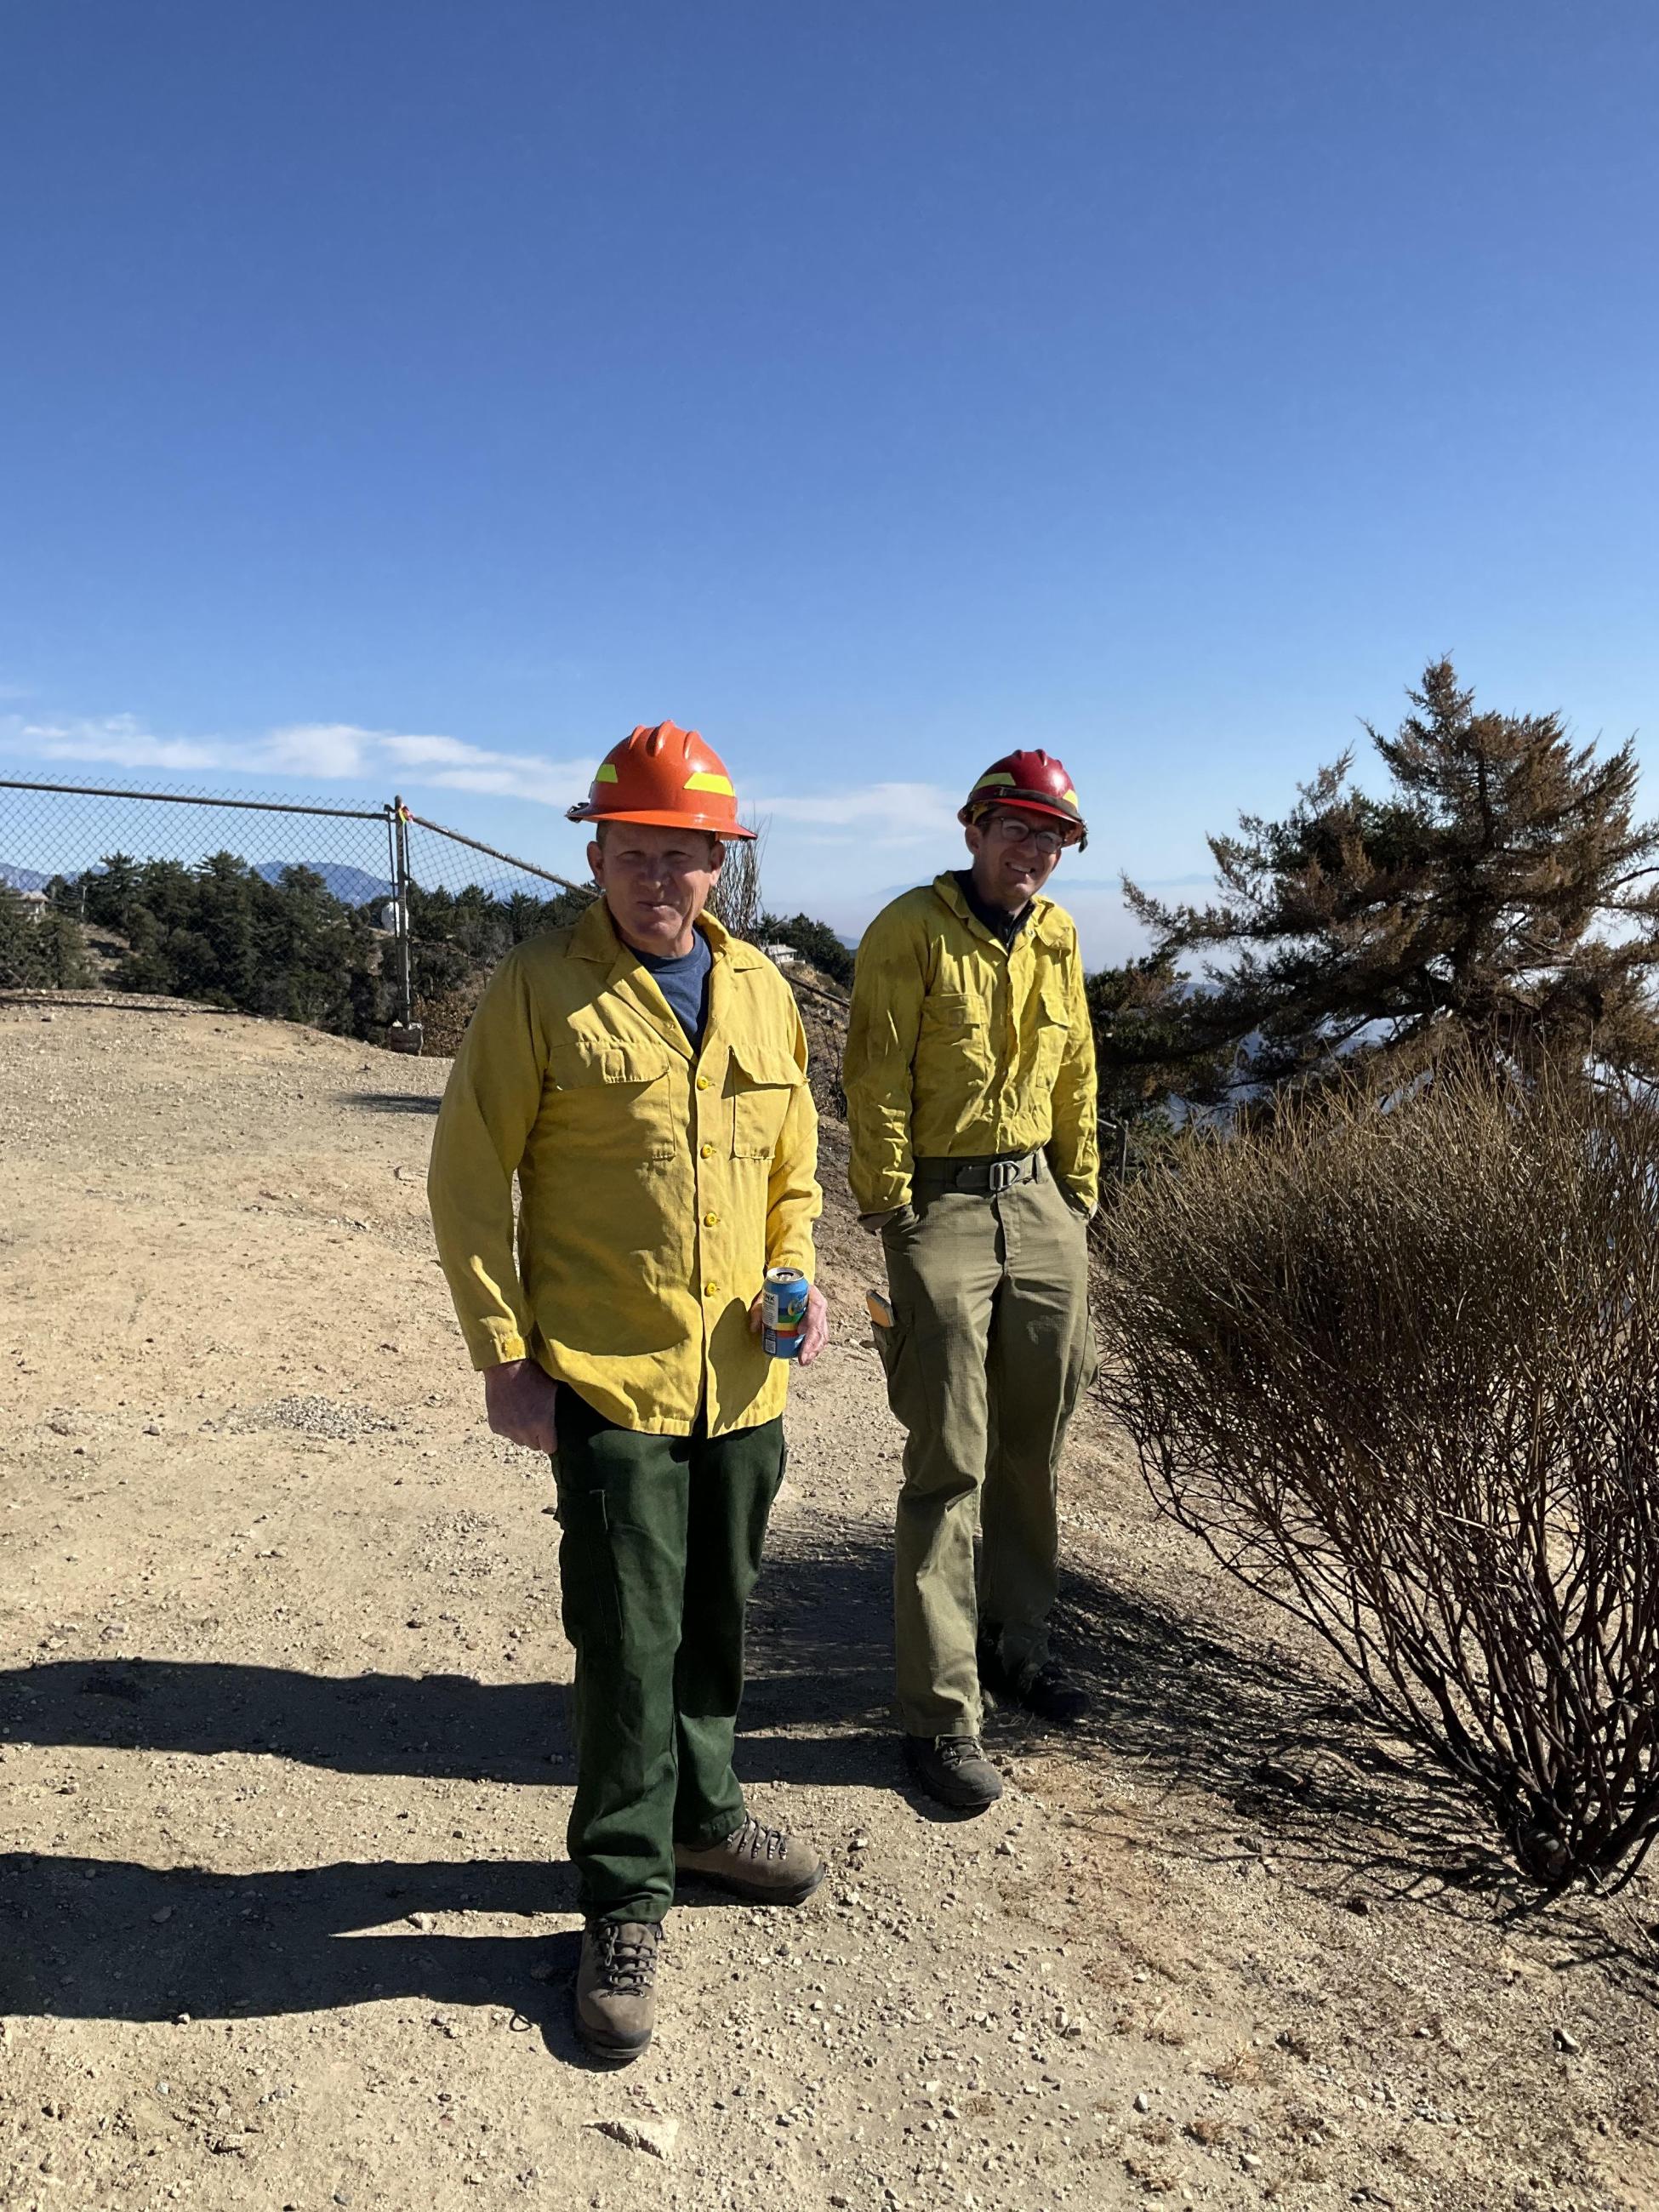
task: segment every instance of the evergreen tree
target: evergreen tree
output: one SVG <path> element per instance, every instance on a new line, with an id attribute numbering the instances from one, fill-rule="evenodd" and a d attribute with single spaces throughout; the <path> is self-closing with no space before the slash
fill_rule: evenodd
<path id="1" fill-rule="evenodd" d="M 787 945 L 818 970 L 842 986 L 850 988 L 854 966 L 854 956 L 829 926 L 802 913 L 787 919 L 769 914 L 761 915 L 757 933 L 763 942 Z"/>
<path id="2" fill-rule="evenodd" d="M 1559 714 L 1516 716 L 1479 710 L 1443 658 L 1408 696 L 1413 709 L 1393 738 L 1366 728 L 1389 780 L 1386 795 L 1374 799 L 1350 786 L 1351 755 L 1320 772 L 1282 821 L 1245 816 L 1237 835 L 1211 839 L 1219 896 L 1207 906 L 1166 905 L 1126 882 L 1126 899 L 1152 934 L 1154 966 L 1202 953 L 1206 981 L 1161 1010 L 1171 1027 L 1148 1032 L 1152 1064 L 1177 1063 L 1172 1086 L 1194 1099 L 1218 1098 L 1342 1068 L 1392 1084 L 1455 1041 L 1528 1066 L 1546 1050 L 1634 1079 L 1659 1079 L 1659 1018 L 1649 984 L 1659 956 L 1659 829 L 1634 818 L 1638 769 L 1631 743 L 1604 757 L 1571 741 Z"/>
<path id="3" fill-rule="evenodd" d="M 13 989 L 36 987 L 34 921 L 22 898 L 9 884 L 0 879 L 0 987 Z"/>
<path id="4" fill-rule="evenodd" d="M 77 989 L 89 988 L 94 980 L 79 926 L 72 916 L 50 903 L 37 908 L 3 883 L 0 883 L 0 988 L 37 989 Z"/>
<path id="5" fill-rule="evenodd" d="M 128 933 L 127 910 L 137 894 L 138 866 L 133 857 L 118 852 L 105 857 L 98 868 L 77 878 L 76 887 L 82 896 L 85 917 L 96 924 Z"/>
<path id="6" fill-rule="evenodd" d="M 72 915 L 50 905 L 40 912 L 33 926 L 37 945 L 37 957 L 42 987 L 52 989 L 73 990 L 91 988 L 96 978 L 87 957 L 82 927 Z"/>
<path id="7" fill-rule="evenodd" d="M 1228 1053 L 1209 1059 L 1195 1050 L 1191 1029 L 1191 989 L 1176 969 L 1175 953 L 1167 950 L 1091 974 L 1085 983 L 1096 1042 L 1099 1111 L 1103 1119 L 1130 1124 L 1163 1113 L 1171 1094 L 1213 1093 L 1231 1059 Z"/>
<path id="8" fill-rule="evenodd" d="M 430 1006 L 459 996 L 471 1010 L 495 965 L 514 945 L 532 935 L 578 921 L 592 901 L 584 892 L 560 890 L 546 900 L 521 891 L 499 900 L 477 885 L 467 885 L 458 895 L 441 889 L 430 891 L 410 885 L 413 994 L 419 1006 Z"/>

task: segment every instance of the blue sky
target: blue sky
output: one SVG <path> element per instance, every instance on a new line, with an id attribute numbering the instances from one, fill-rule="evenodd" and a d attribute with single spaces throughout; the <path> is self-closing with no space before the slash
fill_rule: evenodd
<path id="1" fill-rule="evenodd" d="M 769 897 L 855 928 L 887 892 L 955 859 L 954 805 L 979 768 L 1012 743 L 1046 744 L 1072 767 L 1095 834 L 1060 875 L 1097 959 L 1127 948 L 1116 872 L 1167 883 L 1203 869 L 1203 838 L 1244 806 L 1273 811 L 1444 648 L 1491 704 L 1565 710 L 1584 737 L 1659 729 L 1658 13 L 1647 5 L 1194 0 L 836 0 L 834 6 L 393 1 L 84 0 L 7 10 L 1 28 L 0 773 L 378 798 L 401 787 L 422 810 L 559 869 L 578 866 L 580 837 L 561 817 L 597 757 L 639 720 L 699 726 L 769 823 Z"/>

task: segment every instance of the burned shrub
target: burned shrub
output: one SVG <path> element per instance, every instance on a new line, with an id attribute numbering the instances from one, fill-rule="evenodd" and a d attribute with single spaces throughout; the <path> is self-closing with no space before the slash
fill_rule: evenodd
<path id="1" fill-rule="evenodd" d="M 1527 1876 L 1553 1890 L 1581 1875 L 1613 1884 L 1634 1873 L 1659 1826 L 1659 1112 L 1550 1074 L 1525 1091 L 1492 1073 L 1464 1066 L 1382 1112 L 1358 1097 L 1287 1107 L 1267 1133 L 1194 1144 L 1175 1172 L 1128 1188 L 1106 1229 L 1098 1310 L 1108 1400 L 1133 1438 L 1152 1494 L 1234 1574 L 1310 1625 L 1359 1678 L 1379 1718 L 1428 1748 L 1486 1801 Z"/>

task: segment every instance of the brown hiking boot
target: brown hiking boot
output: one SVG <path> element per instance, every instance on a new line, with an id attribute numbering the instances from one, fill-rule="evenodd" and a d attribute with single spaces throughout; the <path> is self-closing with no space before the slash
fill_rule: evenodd
<path id="1" fill-rule="evenodd" d="M 698 1850 L 676 1844 L 675 1864 L 681 1873 L 695 1875 L 748 1900 L 777 1905 L 796 1905 L 805 1901 L 822 1882 L 826 1869 L 807 1845 L 781 1831 L 769 1828 L 750 1815 L 727 1837 L 712 1846 Z"/>
<path id="2" fill-rule="evenodd" d="M 586 1925 L 575 1988 L 574 2019 L 578 2037 L 591 2051 L 619 2060 L 630 2059 L 647 2049 L 654 2025 L 654 1977 L 663 1937 L 660 1924 L 589 1919 Z"/>
<path id="3" fill-rule="evenodd" d="M 995 1767 L 987 1758 L 978 1736 L 945 1735 L 934 1738 L 906 1735 L 903 1741 L 907 1763 L 916 1783 L 938 1802 L 961 1812 L 982 1812 L 1001 1797 L 1003 1789 Z"/>

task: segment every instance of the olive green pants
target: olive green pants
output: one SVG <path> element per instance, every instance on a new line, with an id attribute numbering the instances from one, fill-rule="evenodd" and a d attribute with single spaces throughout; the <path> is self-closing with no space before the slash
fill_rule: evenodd
<path id="1" fill-rule="evenodd" d="M 1000 1630 L 1001 1661 L 1015 1673 L 1043 1662 L 1058 1577 L 1057 1468 L 1072 1412 L 1096 1369 L 1087 1302 L 1086 1225 L 1040 1160 L 1038 1177 L 995 1195 L 918 1188 L 914 1205 L 883 1229 L 894 1327 L 881 1332 L 892 1411 L 908 1431 L 896 1526 L 895 1597 L 897 1698 L 903 1729 L 918 1736 L 979 1734 L 981 1711 L 975 1645 L 980 1620 Z M 975 1522 L 981 1538 L 975 1588 Z"/>
<path id="2" fill-rule="evenodd" d="M 617 1921 L 659 1922 L 673 1900 L 675 1842 L 702 1849 L 731 1834 L 744 1819 L 743 1794 L 732 1767 L 735 1727 L 743 1687 L 744 1611 L 758 1573 L 769 1510 L 782 1479 L 786 1454 L 781 1419 L 721 1436 L 664 1436 L 626 1430 L 605 1420 L 566 1385 L 556 1401 L 562 1619 L 575 1654 L 574 1706 L 578 1780 L 567 1837 L 584 1912 Z"/>

